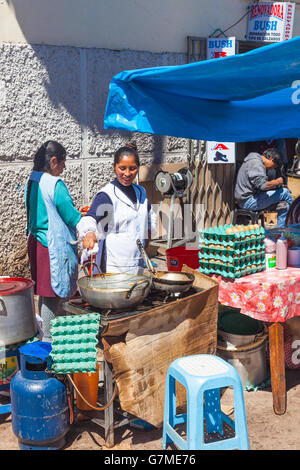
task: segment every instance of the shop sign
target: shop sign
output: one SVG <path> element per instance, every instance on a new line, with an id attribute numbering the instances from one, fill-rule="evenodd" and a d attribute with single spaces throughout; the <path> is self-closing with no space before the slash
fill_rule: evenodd
<path id="1" fill-rule="evenodd" d="M 235 163 L 235 143 L 221 142 L 216 142 L 208 141 L 206 145 L 207 157 L 207 162 L 215 164 L 218 163 L 224 164 L 225 163 Z M 228 56 L 236 55 L 236 42 L 235 37 L 229 37 L 227 38 L 207 38 L 207 59 L 213 59 L 224 58 Z"/>
<path id="2" fill-rule="evenodd" d="M 207 162 L 211 164 L 220 163 L 222 164 L 227 163 L 235 163 L 235 143 L 231 142 L 216 142 L 208 141 L 206 149 L 207 151 Z"/>
<path id="3" fill-rule="evenodd" d="M 263 3 L 250 4 L 249 11 L 247 35 L 247 40 L 253 41 L 274 42 L 281 42 L 292 38 L 293 27 L 295 7 L 295 3 L 287 2 L 267 2 Z"/>
<path id="4" fill-rule="evenodd" d="M 223 58 L 228 56 L 235 55 L 236 51 L 236 42 L 235 37 L 230 37 L 226 38 L 207 38 L 207 59 Z"/>

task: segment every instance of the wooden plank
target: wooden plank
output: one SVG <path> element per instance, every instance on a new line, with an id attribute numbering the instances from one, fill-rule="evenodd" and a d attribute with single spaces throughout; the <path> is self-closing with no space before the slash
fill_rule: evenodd
<path id="1" fill-rule="evenodd" d="M 155 182 L 154 181 L 155 177 L 158 172 L 161 171 L 165 171 L 169 173 L 175 173 L 179 171 L 179 170 L 188 166 L 188 165 L 187 161 L 180 161 L 182 162 L 174 163 L 169 163 L 150 165 L 140 166 L 139 171 L 139 184 L 141 184 L 147 181 Z"/>
<path id="2" fill-rule="evenodd" d="M 281 415 L 285 413 L 286 409 L 286 392 L 285 369 L 284 346 L 284 332 L 282 324 L 278 322 L 273 324 L 269 328 L 269 337 L 270 359 L 271 382 L 273 398 L 273 406 L 275 414 Z"/>
<path id="3" fill-rule="evenodd" d="M 300 174 L 298 177 L 294 177 L 288 176 L 288 180 L 287 185 L 292 195 L 293 199 L 295 199 L 300 196 Z"/>
<path id="4" fill-rule="evenodd" d="M 114 447 L 114 402 L 109 407 L 104 410 L 105 432 L 105 445 L 109 448 Z M 113 394 L 113 375 L 109 364 L 105 360 L 104 363 L 105 387 L 105 399 L 108 404 L 111 399 Z"/>

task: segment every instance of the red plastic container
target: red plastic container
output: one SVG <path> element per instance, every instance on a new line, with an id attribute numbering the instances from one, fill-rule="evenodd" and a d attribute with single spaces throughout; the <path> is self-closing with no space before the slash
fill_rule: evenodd
<path id="1" fill-rule="evenodd" d="M 195 269 L 199 269 L 199 249 L 194 249 L 183 247 L 176 247 L 174 248 L 170 248 L 166 250 L 167 266 L 169 271 L 181 271 L 184 264 L 191 268 Z"/>

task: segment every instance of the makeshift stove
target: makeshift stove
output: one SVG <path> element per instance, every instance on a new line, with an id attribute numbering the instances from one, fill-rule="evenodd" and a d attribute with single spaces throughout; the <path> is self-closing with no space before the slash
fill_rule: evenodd
<path id="1" fill-rule="evenodd" d="M 96 313 L 100 314 L 99 347 L 103 347 L 103 366 L 104 370 L 103 385 L 99 390 L 105 403 L 109 403 L 114 393 L 115 383 L 118 387 L 118 395 L 110 406 L 103 411 L 79 411 L 105 430 L 105 447 L 114 447 L 114 433 L 117 428 L 128 424 L 135 419 L 141 419 L 158 428 L 162 426 L 165 379 L 168 367 L 176 358 L 193 354 L 214 354 L 216 350 L 217 336 L 218 282 L 196 271 L 186 268 L 185 270 L 196 275 L 193 285 L 187 292 L 167 295 L 161 291 L 151 290 L 143 302 L 131 309 L 113 310 L 97 309 L 84 302 L 81 298 L 75 298 L 64 304 L 65 314 L 74 315 Z"/>
<path id="2" fill-rule="evenodd" d="M 99 309 L 91 306 L 80 297 L 72 299 L 68 302 L 64 304 L 63 308 L 67 313 L 75 315 L 82 314 L 99 313 L 101 317 L 100 326 L 103 327 L 107 325 L 110 321 L 117 320 L 137 315 L 149 310 L 162 306 L 162 307 L 171 302 L 175 302 L 181 299 L 183 299 L 196 293 L 204 290 L 196 287 L 191 287 L 189 290 L 179 294 L 174 293 L 168 294 L 158 291 L 150 291 L 149 295 L 138 305 L 130 309 Z"/>
<path id="3" fill-rule="evenodd" d="M 102 332 L 109 322 L 139 315 L 154 308 L 161 307 L 189 296 L 201 291 L 202 289 L 192 287 L 186 292 L 179 294 L 168 294 L 157 291 L 150 291 L 150 294 L 145 298 L 143 302 L 132 309 L 124 309 L 120 310 L 114 309 L 98 309 L 91 306 L 80 297 L 72 299 L 64 304 L 64 309 L 68 314 L 77 315 L 96 313 L 100 314 L 100 326 L 98 338 L 99 342 L 97 346 L 102 347 L 101 336 Z M 105 433 L 105 442 L 107 447 L 112 447 L 114 444 L 114 430 L 118 428 L 129 424 L 137 418 L 121 410 L 117 397 L 109 407 L 102 412 L 88 411 L 80 410 L 80 414 L 83 414 L 96 424 L 102 427 Z M 113 395 L 115 383 L 114 376 L 112 368 L 103 355 L 103 389 L 99 391 L 102 392 L 104 402 L 109 403 Z"/>

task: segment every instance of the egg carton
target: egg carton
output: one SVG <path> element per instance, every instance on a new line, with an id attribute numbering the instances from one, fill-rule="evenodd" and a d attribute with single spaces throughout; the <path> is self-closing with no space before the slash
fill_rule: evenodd
<path id="1" fill-rule="evenodd" d="M 232 269 L 237 269 L 235 268 L 241 269 L 249 267 L 253 267 L 253 269 L 256 269 L 257 265 L 259 265 L 265 262 L 265 255 L 259 255 L 261 256 L 257 256 L 255 260 L 254 260 L 250 258 L 239 258 L 235 259 L 231 262 L 212 258 L 203 258 L 199 259 L 199 264 L 208 266 L 206 267 L 210 267 L 214 266 L 227 268 Z"/>
<path id="2" fill-rule="evenodd" d="M 265 240 L 265 232 L 264 228 L 257 225 L 250 225 L 246 226 L 242 225 L 225 225 L 218 227 L 200 230 L 199 233 L 199 241 L 200 245 L 211 245 L 214 247 L 220 247 L 220 245 L 226 247 L 230 247 L 234 249 L 247 245 L 261 243 Z"/>
<path id="3" fill-rule="evenodd" d="M 232 263 L 238 260 L 250 260 L 255 261 L 260 260 L 260 258 L 265 256 L 265 248 L 256 249 L 240 250 L 233 251 L 235 250 L 219 250 L 207 249 L 199 248 L 199 259 L 209 260 L 211 259 L 220 260 L 226 263 Z"/>
<path id="4" fill-rule="evenodd" d="M 224 266 L 217 264 L 212 264 L 208 265 L 205 263 L 200 263 L 199 268 L 199 272 L 204 274 L 209 275 L 213 274 L 220 275 L 224 278 L 229 278 L 233 279 L 242 277 L 251 274 L 265 270 L 265 262 L 261 262 L 253 267 L 253 265 L 247 265 L 242 267 L 228 266 Z"/>
<path id="5" fill-rule="evenodd" d="M 249 247 L 253 247 L 261 245 L 264 241 L 265 237 L 262 235 L 254 235 L 250 235 L 252 236 L 241 238 L 243 237 L 237 237 L 232 240 L 226 237 L 220 240 L 214 239 L 206 239 L 202 237 L 199 237 L 199 246 L 203 245 L 210 248 L 219 249 L 246 249 Z"/>
<path id="6" fill-rule="evenodd" d="M 208 252 L 214 252 L 214 251 L 222 253 L 230 252 L 235 253 L 233 252 L 244 253 L 250 250 L 265 250 L 265 245 L 264 240 L 260 240 L 256 239 L 257 240 L 249 241 L 246 243 L 236 243 L 235 245 L 225 244 L 227 245 L 214 243 L 206 244 L 199 240 L 199 249 Z"/>
<path id="7" fill-rule="evenodd" d="M 100 314 L 93 313 L 91 314 L 60 316 L 51 321 L 52 350 L 50 355 L 52 360 L 52 370 L 57 373 L 65 374 L 69 373 L 86 372 L 96 372 L 97 352 L 96 346 L 98 341 L 96 337 L 99 331 L 100 321 Z"/>

